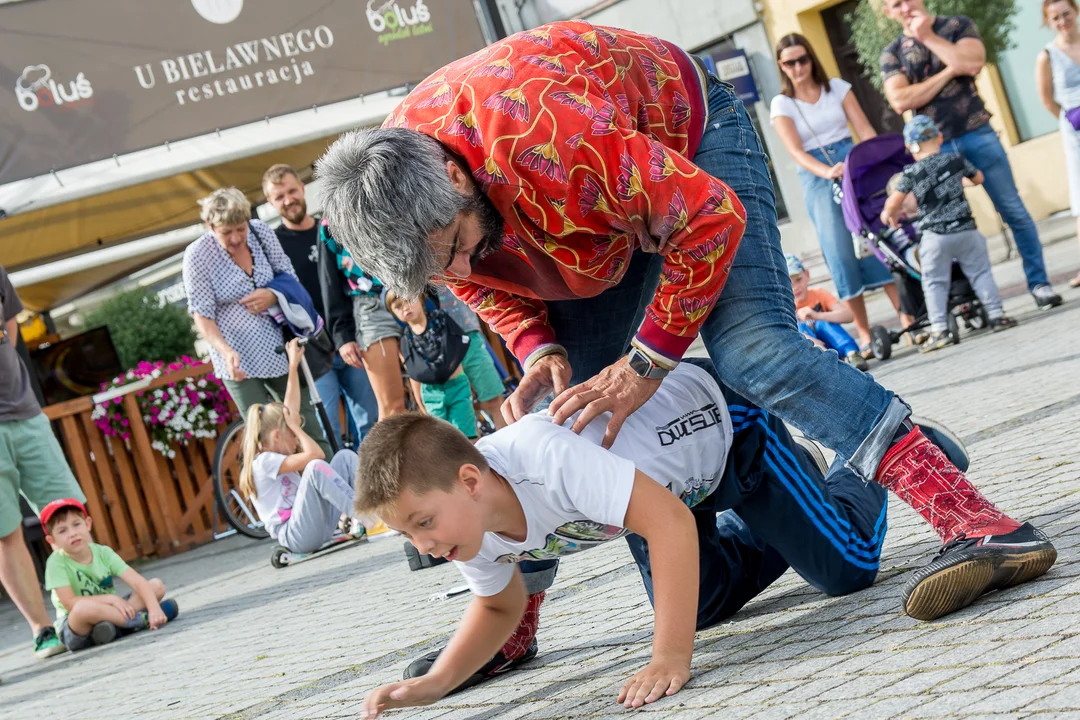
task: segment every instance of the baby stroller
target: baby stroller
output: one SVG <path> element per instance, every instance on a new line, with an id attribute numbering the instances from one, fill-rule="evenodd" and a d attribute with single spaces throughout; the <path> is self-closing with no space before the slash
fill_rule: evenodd
<path id="1" fill-rule="evenodd" d="M 886 186 L 893 175 L 902 171 L 905 166 L 914 163 L 899 134 L 885 134 L 862 142 L 852 149 L 846 158 L 843 185 L 842 207 L 846 226 L 851 232 L 864 238 L 871 251 L 888 267 L 896 282 L 902 312 L 915 318 L 914 323 L 895 332 L 881 326 L 871 327 L 872 349 L 877 359 L 884 360 L 890 358 L 892 346 L 906 333 L 914 340 L 919 331 L 929 327 L 917 258 L 918 235 L 913 223 L 905 223 L 898 230 L 885 226 L 880 219 L 887 195 Z M 968 330 L 984 328 L 989 325 L 989 316 L 958 266 L 954 261 L 948 301 L 948 327 L 959 343 L 959 325 L 962 320 Z"/>

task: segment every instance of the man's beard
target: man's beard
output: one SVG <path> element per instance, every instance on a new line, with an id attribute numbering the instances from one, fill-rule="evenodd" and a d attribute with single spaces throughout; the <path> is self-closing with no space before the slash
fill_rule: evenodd
<path id="1" fill-rule="evenodd" d="M 300 223 L 307 215 L 306 200 L 300 200 L 299 202 L 289 207 L 283 208 L 283 217 L 293 223 Z"/>
<path id="2" fill-rule="evenodd" d="M 505 227 L 505 221 L 488 197 L 477 188 L 469 200 L 465 209 L 466 214 L 476 214 L 482 238 L 472 251 L 473 260 L 479 260 L 501 249 L 504 241 Z"/>

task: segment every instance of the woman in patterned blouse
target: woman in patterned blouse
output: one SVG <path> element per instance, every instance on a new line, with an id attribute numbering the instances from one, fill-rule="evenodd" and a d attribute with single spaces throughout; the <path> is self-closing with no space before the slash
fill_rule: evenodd
<path id="1" fill-rule="evenodd" d="M 295 273 L 274 232 L 262 222 L 251 219 L 250 203 L 242 192 L 235 188 L 224 188 L 215 191 L 201 202 L 201 216 L 209 230 L 185 249 L 182 278 L 188 298 L 188 309 L 201 336 L 208 342 L 215 374 L 222 379 L 243 417 L 251 404 L 266 401 L 267 394 L 280 402 L 284 396 L 288 367 L 287 358 L 274 350 L 284 342 L 281 328 L 266 312 L 274 302 L 274 295 L 266 287 L 277 273 Z M 320 428 L 307 389 L 303 389 L 302 406 L 305 426 L 329 456 L 330 449 Z"/>

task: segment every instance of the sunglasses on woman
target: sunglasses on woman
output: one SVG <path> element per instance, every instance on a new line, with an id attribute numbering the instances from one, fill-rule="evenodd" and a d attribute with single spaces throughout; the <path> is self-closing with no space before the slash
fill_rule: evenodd
<path id="1" fill-rule="evenodd" d="M 781 64 L 789 69 L 798 66 L 806 65 L 811 61 L 808 53 L 801 56 L 790 60 L 782 61 Z"/>

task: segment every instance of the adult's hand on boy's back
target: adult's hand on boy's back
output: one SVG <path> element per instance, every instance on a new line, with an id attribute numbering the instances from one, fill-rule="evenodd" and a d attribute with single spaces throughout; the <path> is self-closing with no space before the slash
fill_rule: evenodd
<path id="1" fill-rule="evenodd" d="M 673 695 L 681 689 L 690 678 L 690 668 L 687 662 L 676 659 L 654 658 L 648 666 L 631 677 L 620 689 L 618 701 L 627 708 L 637 708 L 665 697 Z"/>
<path id="2" fill-rule="evenodd" d="M 368 693 L 364 700 L 363 711 L 363 717 L 367 720 L 375 718 L 385 710 L 393 708 L 430 705 L 446 695 L 446 689 L 427 676 L 407 680 L 378 687 Z"/>

